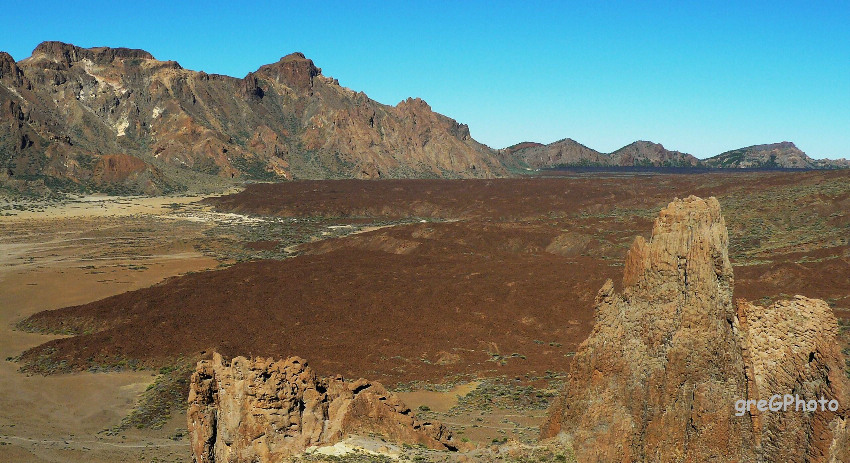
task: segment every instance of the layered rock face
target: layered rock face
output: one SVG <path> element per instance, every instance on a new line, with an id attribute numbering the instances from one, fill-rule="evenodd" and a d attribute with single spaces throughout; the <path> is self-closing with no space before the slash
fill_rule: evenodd
<path id="1" fill-rule="evenodd" d="M 505 172 L 490 149 L 471 138 L 467 126 L 434 112 L 423 100 L 407 99 L 394 107 L 378 103 L 361 93 L 340 86 L 338 80 L 323 76 L 320 68 L 302 54 L 294 52 L 239 79 L 184 69 L 175 61 L 159 61 L 146 51 L 121 48 L 83 48 L 59 42 L 44 42 L 33 51 L 32 57 L 16 62 L 8 54 L 0 52 L 0 166 L 9 181 L 44 181 L 55 188 L 81 186 L 103 189 L 91 173 L 103 155 L 131 155 L 150 165 L 144 182 L 117 182 L 130 190 L 168 191 L 211 181 L 196 174 L 225 178 L 238 177 L 273 180 L 294 178 L 493 177 Z"/>
<path id="2" fill-rule="evenodd" d="M 616 293 L 610 279 L 596 297 L 597 322 L 590 336 L 579 347 L 563 394 L 553 406 L 541 437 L 569 434 L 580 462 L 765 461 L 833 461 L 848 448 L 844 427 L 847 387 L 835 338 L 837 323 L 825 303 L 801 298 L 765 309 L 743 303 L 737 307 L 733 302 L 733 273 L 728 257 L 728 237 L 718 200 L 693 197 L 672 202 L 657 218 L 649 242 L 638 236 L 629 252 L 625 263 L 622 294 Z M 791 409 L 781 412 L 736 413 L 737 401 L 796 393 L 805 398 L 840 398 L 841 408 L 836 412 L 808 414 Z"/>
<path id="3" fill-rule="evenodd" d="M 270 462 L 302 452 L 310 446 L 336 443 L 350 434 L 364 435 L 377 434 L 394 441 L 413 444 L 422 444 L 435 449 L 455 449 L 451 433 L 442 424 L 421 421 L 395 396 L 378 383 L 364 380 L 346 381 L 341 378 L 319 378 L 303 359 L 294 357 L 284 360 L 236 358 L 226 363 L 219 354 L 214 354 L 212 361 L 201 361 L 191 379 L 188 414 L 188 425 L 194 461 L 200 463 L 225 462 Z"/>

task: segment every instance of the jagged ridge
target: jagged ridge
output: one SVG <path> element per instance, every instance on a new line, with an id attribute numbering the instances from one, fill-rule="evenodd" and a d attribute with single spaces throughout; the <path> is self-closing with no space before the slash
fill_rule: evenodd
<path id="1" fill-rule="evenodd" d="M 304 54 L 293 53 L 272 64 L 265 65 L 241 79 L 184 69 L 175 61 L 158 61 L 147 51 L 122 48 L 82 48 L 59 42 L 42 42 L 31 56 L 17 63 L 6 53 L 0 53 L 0 183 L 21 189 L 90 187 L 101 190 L 115 188 L 136 192 L 154 193 L 234 178 L 261 179 L 419 177 L 491 177 L 505 174 L 489 148 L 472 139 L 467 126 L 434 112 L 422 99 L 407 99 L 394 107 L 378 103 L 361 93 L 340 86 L 338 80 L 326 77 Z M 131 156 L 146 167 L 142 171 L 117 172 L 107 182 L 93 173 L 105 155 Z"/>

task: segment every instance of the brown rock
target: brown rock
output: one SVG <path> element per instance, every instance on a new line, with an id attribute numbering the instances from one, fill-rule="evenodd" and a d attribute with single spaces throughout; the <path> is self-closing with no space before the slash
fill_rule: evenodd
<path id="1" fill-rule="evenodd" d="M 281 58 L 277 63 L 261 66 L 257 73 L 266 77 L 288 85 L 293 88 L 303 90 L 312 88 L 314 77 L 321 75 L 321 69 L 315 66 L 312 60 L 306 58 L 304 54 L 299 52 L 295 52 Z"/>
<path id="2" fill-rule="evenodd" d="M 340 378 L 319 378 L 303 359 L 295 357 L 280 361 L 258 358 L 252 361 L 240 356 L 226 363 L 219 354 L 214 354 L 212 361 L 201 361 L 191 379 L 188 414 L 188 424 L 194 461 L 200 463 L 223 462 L 268 462 L 303 452 L 307 447 L 336 443 L 351 434 L 376 434 L 397 442 L 425 445 L 435 449 L 455 449 L 451 434 L 441 423 L 418 420 L 407 406 L 380 384 L 362 379 L 351 382 Z"/>
<path id="3" fill-rule="evenodd" d="M 747 375 L 753 384 L 749 398 L 770 400 L 771 396 L 790 394 L 806 402 L 822 398 L 838 400 L 839 408 L 835 411 L 818 409 L 810 414 L 793 408 L 776 412 L 753 412 L 756 434 L 761 444 L 765 461 L 801 462 L 846 461 L 850 447 L 845 428 L 850 400 L 850 388 L 836 338 L 838 331 L 837 319 L 824 301 L 797 296 L 793 300 L 777 302 L 766 308 L 743 301 L 738 301 L 738 319 L 745 356 L 751 366 Z"/>
<path id="4" fill-rule="evenodd" d="M 626 286 L 622 295 L 616 294 L 610 281 L 600 291 L 596 299 L 597 322 L 590 336 L 578 349 L 561 403 L 555 405 L 543 433 L 544 438 L 564 431 L 572 435 L 577 456 L 583 461 L 711 461 L 721 455 L 727 460 L 742 460 L 750 457 L 753 438 L 749 417 L 734 417 L 734 401 L 747 395 L 740 348 L 732 328 L 735 312 L 732 302 L 732 269 L 728 259 L 726 230 L 717 200 L 691 197 L 673 202 L 657 217 L 650 242 L 638 239 L 629 254 L 624 274 Z"/>
<path id="5" fill-rule="evenodd" d="M 100 182 L 114 183 L 125 179 L 131 175 L 145 170 L 148 167 L 145 162 L 138 158 L 127 155 L 118 154 L 116 155 L 108 155 L 102 156 L 95 166 L 93 172 L 93 177 Z"/>
<path id="6" fill-rule="evenodd" d="M 259 81 L 257 77 L 254 73 L 249 73 L 243 80 L 243 91 L 246 97 L 253 100 L 257 100 L 261 99 L 265 95 L 262 89 L 259 85 Z"/>
<path id="7" fill-rule="evenodd" d="M 0 52 L 0 80 L 7 79 L 11 81 L 15 85 L 22 85 L 24 76 L 23 73 L 17 65 L 13 58 L 7 52 Z"/>
<path id="8" fill-rule="evenodd" d="M 807 398 L 835 398 L 846 405 L 848 390 L 835 337 L 837 330 L 836 320 L 825 303 L 800 297 L 765 309 L 745 303 L 732 304 L 733 276 L 729 260 L 727 232 L 717 199 L 692 197 L 676 200 L 658 214 L 649 242 L 638 236 L 626 259 L 622 294 L 616 293 L 610 279 L 596 297 L 597 322 L 590 336 L 580 345 L 561 398 L 553 404 L 542 438 L 564 433 L 571 437 L 579 462 L 638 461 L 840 461 L 847 452 L 846 409 L 812 414 L 790 411 L 769 414 L 754 412 L 737 416 L 735 406 L 739 400 L 766 398 L 774 394 L 799 394 Z"/>
<path id="9" fill-rule="evenodd" d="M 55 41 L 46 41 L 38 45 L 33 52 L 33 55 L 43 54 L 67 67 L 73 63 L 88 59 L 98 64 L 108 64 L 117 59 L 146 59 L 153 60 L 154 58 L 149 52 L 139 49 L 99 47 L 91 48 L 82 48 L 66 43 Z"/>

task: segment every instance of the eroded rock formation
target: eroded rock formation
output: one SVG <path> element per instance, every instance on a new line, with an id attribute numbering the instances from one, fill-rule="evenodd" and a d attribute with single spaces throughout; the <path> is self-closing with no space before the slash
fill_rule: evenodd
<path id="1" fill-rule="evenodd" d="M 845 428 L 847 386 L 835 338 L 837 323 L 826 303 L 800 297 L 765 309 L 742 302 L 737 308 L 733 301 L 733 273 L 728 257 L 728 237 L 718 200 L 693 197 L 672 202 L 657 218 L 649 242 L 638 236 L 626 259 L 621 295 L 609 279 L 596 297 L 597 322 L 591 334 L 579 348 L 561 398 L 553 405 L 541 437 L 566 433 L 571 437 L 579 462 L 664 461 L 840 461 L 848 446 Z M 802 398 L 837 398 L 841 404 L 839 411 L 810 413 L 796 411 L 736 413 L 736 401 L 769 397 L 776 394 L 798 394 Z"/>
<path id="2" fill-rule="evenodd" d="M 341 378 L 319 378 L 303 359 L 295 357 L 280 361 L 259 358 L 250 360 L 240 356 L 227 363 L 216 353 L 212 360 L 200 362 L 191 380 L 188 414 L 188 425 L 194 461 L 198 463 L 225 462 L 268 462 L 303 452 L 307 447 L 338 442 L 350 434 L 367 435 L 376 434 L 397 442 L 426 445 L 431 448 L 455 450 L 455 446 L 450 431 L 440 423 L 423 421 L 416 418 L 408 407 L 379 383 L 365 380 L 346 381 Z"/>
<path id="3" fill-rule="evenodd" d="M 770 400 L 771 396 L 788 394 L 795 396 L 795 404 L 787 410 L 778 412 L 766 412 L 752 411 L 757 440 L 763 452 L 764 461 L 800 462 L 805 461 L 850 461 L 850 442 L 845 428 L 850 400 L 850 384 L 845 374 L 836 337 L 838 333 L 837 319 L 824 301 L 797 296 L 793 300 L 777 302 L 766 308 L 743 301 L 738 302 L 738 326 L 741 330 L 744 356 L 747 361 L 750 398 Z M 839 405 L 836 411 L 824 410 L 820 406 L 813 412 L 797 411 L 797 398 L 802 401 L 835 399 Z"/>

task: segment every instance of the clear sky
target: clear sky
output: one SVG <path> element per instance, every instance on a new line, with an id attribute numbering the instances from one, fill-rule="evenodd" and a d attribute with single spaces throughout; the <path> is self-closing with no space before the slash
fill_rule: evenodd
<path id="1" fill-rule="evenodd" d="M 814 158 L 850 157 L 850 1 L 695 2 L 691 1 L 483 2 L 472 1 L 368 2 L 196 2 L 58 2 L 0 0 L 3 26 L 0 30 L 0 48 L 19 60 L 27 57 L 41 40 L 59 40 L 82 46 L 121 46 L 146 49 L 159 59 L 177 61 L 186 68 L 240 77 L 295 50 L 307 54 L 326 74 L 382 103 L 393 105 L 410 96 L 422 97 L 437 111 L 468 124 L 474 138 L 497 149 L 522 141 L 550 142 L 568 137 L 607 153 L 638 139 L 649 140 L 704 158 L 727 150 L 760 143 L 792 141 Z"/>

